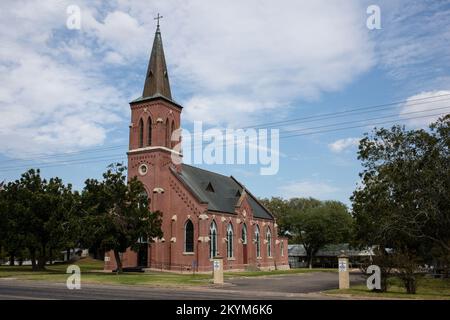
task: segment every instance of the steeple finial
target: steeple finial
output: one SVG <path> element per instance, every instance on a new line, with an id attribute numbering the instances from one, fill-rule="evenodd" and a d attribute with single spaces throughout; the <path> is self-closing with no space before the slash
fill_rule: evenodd
<path id="1" fill-rule="evenodd" d="M 157 29 L 159 29 L 160 23 L 160 19 L 164 18 L 162 17 L 164 16 L 160 16 L 159 12 L 157 15 L 158 16 L 153 19 L 156 20 L 157 20 Z"/>
<path id="2" fill-rule="evenodd" d="M 157 17 L 153 18 L 157 21 L 157 27 L 148 66 L 144 87 L 143 93 L 143 97 L 149 97 L 157 95 L 160 95 L 172 100 L 170 87 L 167 69 L 163 47 L 161 35 L 159 27 L 159 23 L 162 16 L 158 13 Z"/>

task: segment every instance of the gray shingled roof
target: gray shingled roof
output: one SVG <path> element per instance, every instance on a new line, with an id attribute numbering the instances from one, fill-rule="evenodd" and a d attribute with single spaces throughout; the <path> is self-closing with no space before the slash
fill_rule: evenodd
<path id="1" fill-rule="evenodd" d="M 176 173 L 179 177 L 202 202 L 208 203 L 208 210 L 230 213 L 235 214 L 235 207 L 243 190 L 243 186 L 233 178 L 184 164 L 183 163 L 181 173 Z M 249 203 L 252 209 L 254 217 L 273 220 L 273 216 L 248 192 L 249 198 Z M 207 191 L 208 184 L 210 183 L 215 192 Z"/>
<path id="2" fill-rule="evenodd" d="M 316 256 L 331 257 L 336 257 L 344 252 L 346 254 L 350 256 L 365 256 L 374 255 L 373 248 L 368 248 L 364 250 L 360 250 L 352 248 L 347 244 L 336 244 L 334 245 L 328 245 L 321 249 L 316 253 Z M 305 249 L 303 245 L 299 244 L 295 244 L 291 245 L 288 245 L 288 256 L 306 256 L 307 254 Z"/>

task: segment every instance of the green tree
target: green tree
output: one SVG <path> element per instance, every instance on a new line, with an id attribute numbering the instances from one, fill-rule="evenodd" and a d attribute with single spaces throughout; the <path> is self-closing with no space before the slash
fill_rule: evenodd
<path id="1" fill-rule="evenodd" d="M 339 244 L 349 241 L 351 237 L 353 220 L 345 205 L 336 201 L 325 201 L 319 205 L 310 206 L 303 210 L 295 211 L 292 217 L 292 225 L 296 240 L 303 245 L 307 253 L 309 268 L 312 268 L 313 259 L 319 250 L 330 244 Z"/>
<path id="2" fill-rule="evenodd" d="M 404 261 L 402 257 L 409 256 L 411 261 L 419 261 L 434 248 L 441 248 L 441 252 L 449 252 L 450 234 L 450 161 L 449 150 L 450 114 L 431 124 L 430 130 L 408 130 L 400 126 L 395 126 L 390 129 L 376 129 L 361 140 L 357 157 L 362 161 L 363 169 L 361 173 L 362 184 L 352 195 L 353 213 L 356 223 L 356 241 L 363 246 L 377 245 L 383 248 L 393 248 L 393 254 L 401 255 L 393 260 Z M 417 284 L 411 284 L 409 279 L 409 288 L 415 288 Z M 404 272 L 415 269 L 408 265 Z M 410 258 L 414 253 L 415 259 Z"/>
<path id="3" fill-rule="evenodd" d="M 15 257 L 18 256 L 20 261 L 27 255 L 31 259 L 33 270 L 41 270 L 45 268 L 46 262 L 62 248 L 68 240 L 70 233 L 71 216 L 76 202 L 71 189 L 71 185 L 65 186 L 60 178 L 52 178 L 48 181 L 41 178 L 39 170 L 32 169 L 22 174 L 20 179 L 7 184 L 1 194 L 1 201 L 0 214 L 4 223 L 2 235 L 2 241 L 10 259 L 10 264 L 14 263 Z"/>
<path id="4" fill-rule="evenodd" d="M 20 180 L 20 200 L 24 207 L 28 221 L 27 227 L 23 229 L 29 233 L 28 245 L 33 257 L 37 252 L 37 265 L 35 269 L 40 270 L 45 269 L 46 262 L 57 252 L 65 248 L 70 234 L 70 225 L 72 221 L 71 217 L 74 213 L 74 209 L 77 208 L 76 199 L 72 192 L 72 188 L 70 184 L 66 186 L 59 178 L 42 179 L 40 175 L 40 171 L 32 169 L 23 174 Z"/>
<path id="5" fill-rule="evenodd" d="M 17 179 L 17 181 L 6 183 L 0 193 L 0 223 L 1 221 L 0 231 L 1 237 L 0 242 L 5 251 L 5 255 L 9 257 L 9 264 L 13 266 L 17 256 L 20 256 L 30 239 L 29 235 L 25 231 L 29 225 L 27 211 L 21 199 L 20 183 Z"/>
<path id="6" fill-rule="evenodd" d="M 311 208 L 320 206 L 322 203 L 321 201 L 313 198 L 292 198 L 287 200 L 280 197 L 273 197 L 270 199 L 262 199 L 261 201 L 265 207 L 269 209 L 274 215 L 276 219 L 278 225 L 278 229 L 279 235 L 292 237 L 294 232 L 293 227 L 295 213 L 303 212 Z"/>
<path id="7" fill-rule="evenodd" d="M 127 182 L 125 173 L 127 168 L 121 164 L 109 165 L 108 170 L 103 175 L 103 181 L 100 182 L 94 179 L 90 179 L 85 182 L 85 187 L 82 193 L 82 205 L 85 211 L 83 219 L 86 232 L 85 243 L 90 246 L 97 242 L 106 251 L 113 250 L 116 261 L 118 272 L 122 272 L 122 263 L 120 255 L 128 248 L 137 249 L 139 239 L 150 240 L 154 237 L 162 237 L 160 212 L 150 212 L 148 205 L 148 196 L 142 183 L 135 176 Z"/>
<path id="8" fill-rule="evenodd" d="M 264 199 L 260 199 L 261 203 L 275 216 L 278 227 L 278 235 L 283 236 L 288 235 L 291 229 L 290 218 L 291 209 L 290 209 L 288 201 L 282 198 L 278 197 L 273 197 L 270 199 L 266 198 Z"/>

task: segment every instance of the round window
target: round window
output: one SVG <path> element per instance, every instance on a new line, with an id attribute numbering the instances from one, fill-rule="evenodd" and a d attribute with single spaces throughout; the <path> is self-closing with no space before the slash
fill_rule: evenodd
<path id="1" fill-rule="evenodd" d="M 140 175 L 146 175 L 148 171 L 148 168 L 146 164 L 142 164 L 140 165 L 138 170 Z"/>

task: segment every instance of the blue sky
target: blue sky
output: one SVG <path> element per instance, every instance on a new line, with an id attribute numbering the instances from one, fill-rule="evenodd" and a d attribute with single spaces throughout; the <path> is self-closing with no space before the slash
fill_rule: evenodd
<path id="1" fill-rule="evenodd" d="M 99 178 L 112 158 L 124 158 L 128 143 L 129 101 L 140 96 L 155 28 L 154 15 L 162 13 L 161 29 L 174 99 L 184 106 L 182 121 L 185 128 L 191 131 L 193 121 L 202 120 L 209 127 L 239 127 L 335 112 L 398 101 L 407 102 L 379 111 L 375 108 L 370 113 L 280 127 L 280 134 L 288 130 L 353 121 L 366 127 L 280 139 L 280 169 L 277 175 L 261 176 L 257 165 L 215 165 L 202 167 L 239 178 L 256 196 L 312 197 L 341 200 L 346 203 L 359 180 L 360 162 L 356 159 L 357 141 L 374 121 L 357 122 L 366 119 L 388 115 L 411 128 L 425 127 L 434 117 L 407 120 L 409 111 L 425 116 L 436 112 L 426 110 L 441 108 L 442 113 L 450 102 L 438 97 L 450 92 L 450 1 L 444 1 L 230 1 L 112 1 L 104 4 L 73 0 L 69 1 L 2 1 L 0 10 L 0 180 L 16 179 L 26 166 L 41 167 L 45 176 L 59 176 L 80 190 L 86 178 Z M 381 30 L 369 30 L 366 26 L 367 6 L 377 4 L 381 11 Z M 69 30 L 66 26 L 68 5 L 77 5 L 81 10 L 81 30 Z M 410 100 L 426 98 L 429 103 L 415 105 Z M 83 165 L 63 161 L 75 159 L 87 159 Z M 64 165 L 55 166 L 55 160 Z"/>

